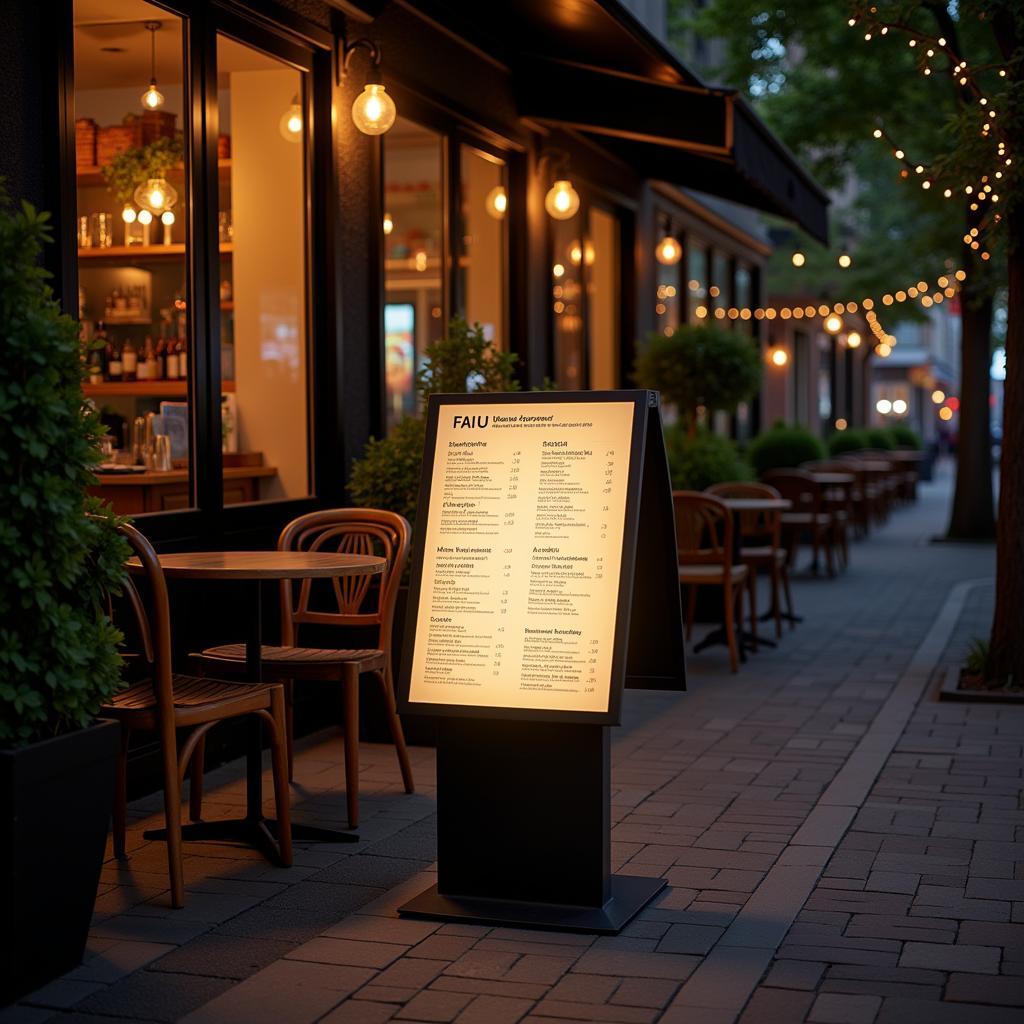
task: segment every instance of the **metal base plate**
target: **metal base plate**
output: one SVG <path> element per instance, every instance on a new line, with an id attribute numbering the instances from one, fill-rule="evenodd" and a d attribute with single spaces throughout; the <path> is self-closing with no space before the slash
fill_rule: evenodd
<path id="1" fill-rule="evenodd" d="M 435 884 L 398 909 L 400 916 L 529 928 L 616 935 L 667 883 L 664 879 L 639 876 L 611 875 L 611 897 L 603 907 L 576 906 L 483 898 L 450 896 L 439 893 Z"/>

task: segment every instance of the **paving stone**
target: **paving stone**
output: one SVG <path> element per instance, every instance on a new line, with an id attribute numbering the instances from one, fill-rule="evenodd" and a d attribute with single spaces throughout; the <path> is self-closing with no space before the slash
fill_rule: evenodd
<path id="1" fill-rule="evenodd" d="M 669 953 L 704 954 L 708 952 L 723 933 L 725 929 L 721 927 L 713 927 L 689 924 L 672 924 L 657 945 L 657 952 Z"/>
<path id="2" fill-rule="evenodd" d="M 392 1019 L 397 1007 L 385 1004 L 377 1004 L 348 1000 L 320 1019 L 321 1024 L 381 1024 Z"/>
<path id="3" fill-rule="evenodd" d="M 678 988 L 676 981 L 649 979 L 625 979 L 615 991 L 610 1001 L 618 1005 L 659 1009 L 665 1006 L 674 995 Z"/>
<path id="4" fill-rule="evenodd" d="M 407 945 L 414 945 L 436 932 L 440 927 L 439 923 L 407 919 L 391 919 L 366 915 L 354 914 L 346 918 L 322 933 L 325 937 L 351 939 L 361 941 L 396 943 Z"/>
<path id="5" fill-rule="evenodd" d="M 529 999 L 521 999 L 495 995 L 479 995 L 455 1018 L 461 1024 L 515 1024 L 533 1008 L 534 1002 Z"/>
<path id="6" fill-rule="evenodd" d="M 698 957 L 664 953 L 600 950 L 586 951 L 571 968 L 572 973 L 596 974 L 625 978 L 631 977 L 668 979 L 682 981 L 689 977 L 699 962 Z"/>
<path id="7" fill-rule="evenodd" d="M 224 979 L 140 971 L 86 998 L 76 1008 L 83 1012 L 116 1017 L 134 1018 L 167 1022 L 173 1022 L 185 1017 L 191 1011 L 208 1003 L 233 986 L 233 981 Z"/>
<path id="8" fill-rule="evenodd" d="M 1020 1011 L 1015 1009 L 987 1006 L 976 1004 L 952 1003 L 930 1000 L 918 1000 L 896 997 L 884 999 L 875 1024 L 1020 1024 Z"/>
<path id="9" fill-rule="evenodd" d="M 82 965 L 69 973 L 67 977 L 74 980 L 111 983 L 127 975 L 179 947 L 168 944 L 126 940 L 112 940 L 105 943 L 101 951 L 91 955 L 87 952 L 86 957 Z"/>
<path id="10" fill-rule="evenodd" d="M 777 1024 L 782 1021 L 802 1021 L 814 997 L 811 993 L 767 988 L 759 988 L 753 995 L 739 1019 L 740 1024 Z"/>
<path id="11" fill-rule="evenodd" d="M 768 975 L 763 983 L 766 987 L 772 987 L 802 990 L 813 990 L 817 988 L 825 968 L 825 964 L 803 961 L 775 960 Z"/>
<path id="12" fill-rule="evenodd" d="M 993 974 L 998 973 L 1000 950 L 996 947 L 960 944 L 948 945 L 910 941 L 905 944 L 899 962 L 900 966 L 915 967 L 952 971 L 969 971 L 974 973 Z"/>
<path id="13" fill-rule="evenodd" d="M 396 1019 L 405 1019 L 429 1022 L 445 1022 L 452 1021 L 476 998 L 473 994 L 430 990 L 420 993 L 397 1012 Z"/>
<path id="14" fill-rule="evenodd" d="M 408 950 L 408 946 L 382 942 L 368 942 L 320 936 L 297 947 L 287 954 L 288 959 L 359 967 L 384 968 Z"/>
<path id="15" fill-rule="evenodd" d="M 537 1001 L 549 992 L 549 985 L 501 980 L 466 978 L 442 975 L 431 983 L 430 989 L 477 994 L 500 995 Z M 374 987 L 370 985 L 363 992 Z"/>
<path id="16" fill-rule="evenodd" d="M 949 978 L 945 998 L 952 1001 L 981 1003 L 1024 1007 L 1024 977 L 984 977 L 974 974 L 952 973 Z"/>
<path id="17" fill-rule="evenodd" d="M 821 993 L 815 1000 L 806 1020 L 815 1024 L 872 1024 L 883 1000 L 878 996 L 829 993 Z"/>
<path id="18" fill-rule="evenodd" d="M 958 938 L 959 942 L 1010 947 L 1024 947 L 1024 924 L 1008 924 L 970 921 L 965 921 L 960 924 Z"/>
<path id="19" fill-rule="evenodd" d="M 186 974 L 192 974 L 240 980 L 250 976 L 286 954 L 292 949 L 292 943 L 275 940 L 207 933 L 165 955 L 151 964 L 149 970 Z"/>
<path id="20" fill-rule="evenodd" d="M 603 1003 L 608 1001 L 620 983 L 619 979 L 593 975 L 571 974 L 560 979 L 550 993 L 551 998 L 558 1002 Z M 642 984 L 647 985 L 646 979 Z"/>
<path id="21" fill-rule="evenodd" d="M 921 876 L 913 873 L 878 870 L 872 870 L 868 875 L 865 888 L 870 891 L 875 891 L 913 894 L 917 889 Z"/>

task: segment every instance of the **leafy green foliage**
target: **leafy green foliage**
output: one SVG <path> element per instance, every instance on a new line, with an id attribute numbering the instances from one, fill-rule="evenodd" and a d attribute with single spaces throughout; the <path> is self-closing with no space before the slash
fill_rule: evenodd
<path id="1" fill-rule="evenodd" d="M 165 177 L 168 170 L 183 163 L 184 153 L 184 143 L 182 133 L 177 133 L 173 138 L 161 137 L 140 148 L 131 147 L 121 152 L 108 164 L 100 168 L 109 190 L 120 203 L 131 203 L 135 188 L 146 183 L 150 178 Z"/>
<path id="2" fill-rule="evenodd" d="M 774 469 L 796 468 L 805 462 L 823 458 L 826 453 L 821 441 L 803 426 L 777 423 L 753 439 L 747 450 L 747 457 L 758 476 Z"/>
<path id="3" fill-rule="evenodd" d="M 894 443 L 894 446 L 900 448 L 911 448 L 915 450 L 921 450 L 923 446 L 922 440 L 919 434 L 914 430 L 904 424 L 897 424 L 889 428 L 889 433 Z"/>
<path id="4" fill-rule="evenodd" d="M 648 335 L 636 358 L 634 377 L 638 386 L 659 391 L 663 400 L 676 406 L 692 434 L 696 428 L 700 410 L 732 412 L 739 403 L 752 397 L 760 385 L 761 365 L 757 347 L 750 337 L 739 332 L 710 325 L 682 325 L 669 334 L 655 333 Z"/>
<path id="5" fill-rule="evenodd" d="M 974 638 L 969 645 L 968 653 L 964 661 L 964 669 L 969 674 L 978 676 L 986 680 L 991 680 L 994 675 L 995 664 L 989 641 L 981 638 Z"/>
<path id="6" fill-rule="evenodd" d="M 0 335 L 4 340 L 4 358 L 0 364 L 0 505 L 4 509 L 0 529 L 0 683 L 0 745 L 17 745 L 89 725 L 100 705 L 118 689 L 121 680 L 120 635 L 103 611 L 105 593 L 118 590 L 128 549 L 115 530 L 110 511 L 85 495 L 99 456 L 98 438 L 105 432 L 95 411 L 84 404 L 81 388 L 84 367 L 75 321 L 60 313 L 38 261 L 43 244 L 51 240 L 47 216 L 26 203 L 16 211 L 0 185 Z"/>
<path id="7" fill-rule="evenodd" d="M 880 427 L 866 428 L 866 434 L 869 448 L 884 450 L 892 450 L 895 446 L 894 441 L 888 429 Z"/>
<path id="8" fill-rule="evenodd" d="M 870 447 L 870 441 L 866 431 L 858 429 L 849 429 L 844 431 L 838 431 L 829 436 L 827 443 L 829 453 L 834 456 L 860 451 Z"/>
<path id="9" fill-rule="evenodd" d="M 673 489 L 681 490 L 703 490 L 715 483 L 750 479 L 751 475 L 749 467 L 739 454 L 733 442 L 709 431 L 702 430 L 692 437 L 679 424 L 665 429 L 665 438 Z"/>
<path id="10" fill-rule="evenodd" d="M 515 374 L 516 355 L 499 351 L 485 338 L 479 323 L 471 326 L 459 315 L 449 322 L 447 336 L 425 349 L 426 363 L 417 376 L 417 391 L 423 403 L 431 395 L 476 392 L 510 392 L 520 390 Z M 397 425 L 385 438 L 369 440 L 361 458 L 354 460 L 348 486 L 349 495 L 357 506 L 379 508 L 396 512 L 414 522 L 425 439 L 425 424 L 419 417 L 408 417 Z"/>

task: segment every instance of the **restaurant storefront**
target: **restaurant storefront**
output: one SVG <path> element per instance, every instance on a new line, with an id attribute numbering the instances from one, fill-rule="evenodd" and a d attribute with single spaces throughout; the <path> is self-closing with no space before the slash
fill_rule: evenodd
<path id="1" fill-rule="evenodd" d="M 551 382 L 565 390 L 628 385 L 636 344 L 649 332 L 696 320 L 698 307 L 754 306 L 768 248 L 702 205 L 689 188 L 788 217 L 822 239 L 827 199 L 735 94 L 706 88 L 614 0 L 469 3 L 323 0 L 62 0 L 56 4 L 19 5 L 7 18 L 2 47 L 8 99 L 20 113 L 3 119 L 0 169 L 12 194 L 52 211 L 57 242 L 50 254 L 54 288 L 65 310 L 81 319 L 83 338 L 103 342 L 93 353 L 86 393 L 100 408 L 123 459 L 155 428 L 171 440 L 146 472 L 104 475 L 97 489 L 165 548 L 269 546 L 285 522 L 312 508 L 346 504 L 346 474 L 367 441 L 416 411 L 413 381 L 424 351 L 456 313 L 478 323 L 499 348 L 516 353 L 523 387 Z M 183 643 L 203 644 L 204 610 L 193 609 L 193 625 L 180 630 Z M 755 346 L 767 343 L 755 323 L 740 322 Z M 736 432 L 757 428 L 757 410 L 747 410 Z"/>

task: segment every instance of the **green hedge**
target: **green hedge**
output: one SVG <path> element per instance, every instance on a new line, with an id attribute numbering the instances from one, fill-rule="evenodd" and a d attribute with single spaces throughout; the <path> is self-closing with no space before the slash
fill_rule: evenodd
<path id="1" fill-rule="evenodd" d="M 751 465 L 758 476 L 774 469 L 796 468 L 805 462 L 824 458 L 826 453 L 822 442 L 803 426 L 779 423 L 757 436 L 750 444 L 746 454 Z"/>
<path id="2" fill-rule="evenodd" d="M 897 424 L 889 428 L 889 432 L 894 443 L 895 447 L 908 448 L 919 450 L 923 449 L 923 443 L 919 434 L 911 428 L 903 424 Z"/>
<path id="3" fill-rule="evenodd" d="M 847 429 L 849 430 L 835 432 L 829 437 L 827 442 L 829 453 L 834 456 L 860 451 L 872 446 L 868 432 L 860 429 Z"/>
<path id="4" fill-rule="evenodd" d="M 890 450 L 894 448 L 895 444 L 889 428 L 875 427 L 867 428 L 865 432 L 868 440 L 868 447 L 875 449 L 886 450 Z"/>
<path id="5" fill-rule="evenodd" d="M 665 437 L 673 488 L 677 490 L 703 490 L 712 484 L 740 480 L 749 480 L 751 476 L 750 468 L 739 454 L 733 442 L 708 431 L 702 431 L 690 438 L 680 425 L 666 428 Z"/>

